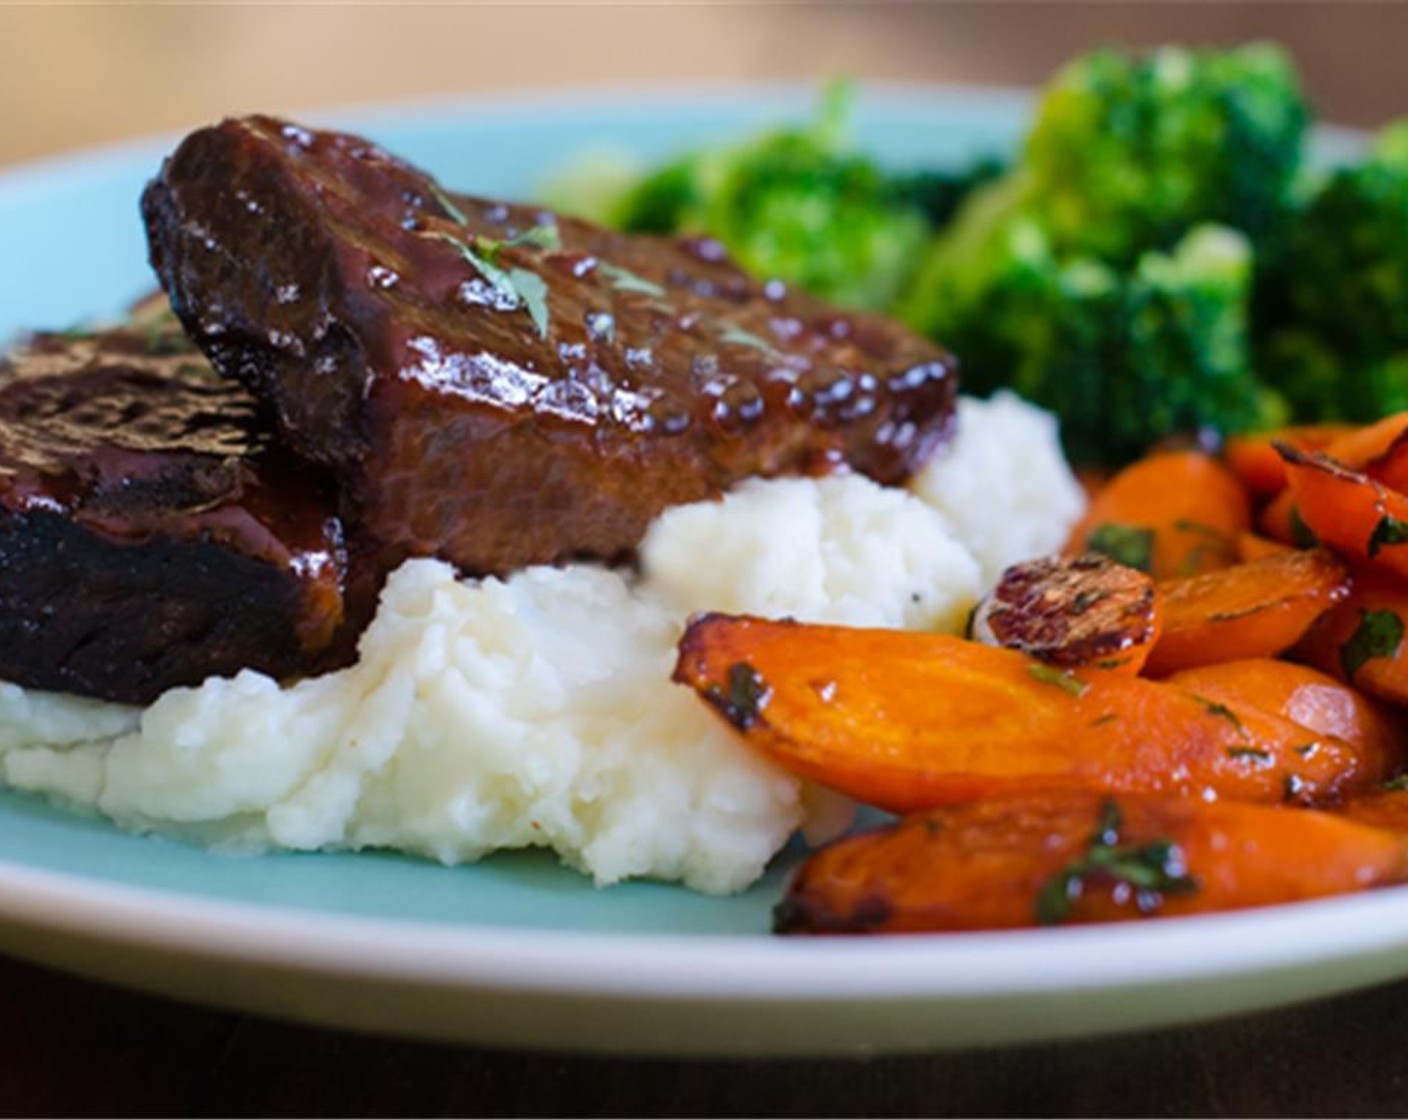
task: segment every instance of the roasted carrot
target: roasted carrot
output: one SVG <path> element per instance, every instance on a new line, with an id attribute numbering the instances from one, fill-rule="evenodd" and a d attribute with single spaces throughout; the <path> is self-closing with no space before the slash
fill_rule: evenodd
<path id="1" fill-rule="evenodd" d="M 1248 498 L 1234 476 L 1211 456 L 1193 450 L 1153 454 L 1118 473 L 1098 494 L 1077 526 L 1065 550 L 1070 555 L 1088 551 L 1099 551 L 1126 565 L 1144 570 L 1158 579 L 1179 578 L 1227 566 L 1236 560 L 1236 537 L 1251 526 Z"/>
<path id="2" fill-rule="evenodd" d="M 1257 516 L 1256 523 L 1259 533 L 1271 540 L 1290 548 L 1314 547 L 1318 542 L 1315 536 L 1302 519 L 1293 492 L 1288 488 L 1283 490 L 1264 507 Z"/>
<path id="3" fill-rule="evenodd" d="M 1240 561 L 1245 562 L 1257 560 L 1274 555 L 1284 555 L 1293 551 L 1293 546 L 1250 532 L 1245 532 L 1238 535 L 1238 554 Z"/>
<path id="4" fill-rule="evenodd" d="M 1408 788 L 1405 784 L 1405 779 L 1400 777 L 1378 788 L 1355 794 L 1333 809 L 1359 823 L 1400 833 L 1408 834 Z"/>
<path id="5" fill-rule="evenodd" d="M 682 640 L 674 679 L 691 686 L 755 746 L 791 771 L 863 801 L 897 812 L 913 811 L 987 795 L 1054 785 L 1185 793 L 1263 802 L 1320 798 L 1383 780 L 1390 771 L 1382 758 L 1258 710 L 1208 701 L 1171 685 L 1096 669 L 1064 672 L 1016 652 L 933 634 L 820 626 L 709 614 L 692 620 Z"/>
<path id="6" fill-rule="evenodd" d="M 1142 795 L 1063 790 L 1007 795 L 921 813 L 882 829 L 835 842 L 814 854 L 797 872 L 775 913 L 775 928 L 782 933 L 908 933 L 1008 928 L 1067 922 L 1082 923 L 1233 910 L 1315 898 L 1400 882 L 1408 875 L 1408 837 L 1322 812 Z"/>
<path id="7" fill-rule="evenodd" d="M 1323 450 L 1337 439 L 1358 431 L 1356 427 L 1346 424 L 1318 424 L 1292 426 L 1268 432 L 1251 433 L 1229 437 L 1224 448 L 1224 457 L 1228 466 L 1251 496 L 1257 500 L 1270 499 L 1286 486 L 1285 464 L 1273 445 L 1279 441 L 1304 451 Z"/>
<path id="8" fill-rule="evenodd" d="M 1373 423 L 1351 428 L 1326 444 L 1317 447 L 1290 441 L 1300 451 L 1323 451 L 1325 455 L 1352 468 L 1377 476 L 1376 468 L 1381 468 L 1385 460 L 1400 443 L 1408 429 L 1408 413 L 1397 413 Z"/>
<path id="9" fill-rule="evenodd" d="M 1375 696 L 1401 704 L 1408 704 L 1408 647 L 1404 640 L 1408 617 L 1408 583 L 1392 574 L 1366 568 L 1356 571 L 1351 595 L 1316 622 L 1293 652 L 1296 657 Z"/>
<path id="10" fill-rule="evenodd" d="M 1288 470 L 1288 490 L 1302 519 L 1319 541 L 1348 558 L 1373 562 L 1408 578 L 1408 496 L 1325 455 L 1317 453 L 1303 453 L 1284 445 L 1278 445 Z"/>
<path id="11" fill-rule="evenodd" d="M 1344 563 L 1324 549 L 1314 549 L 1271 556 L 1183 580 L 1169 581 L 1160 585 L 1164 603 L 1164 629 L 1148 658 L 1148 673 L 1159 676 L 1197 665 L 1279 654 L 1296 643 L 1322 614 L 1349 595 L 1350 573 Z"/>
<path id="12" fill-rule="evenodd" d="M 1166 681 L 1207 700 L 1242 708 L 1254 708 L 1275 714 L 1318 734 L 1348 742 L 1367 757 L 1379 757 L 1377 768 L 1393 772 L 1408 758 L 1408 722 L 1400 711 L 1366 695 L 1337 679 L 1310 667 L 1280 660 L 1258 658 L 1197 667 L 1173 674 Z"/>
<path id="13" fill-rule="evenodd" d="M 1408 429 L 1404 429 L 1382 453 L 1365 464 L 1364 471 L 1372 477 L 1400 492 L 1408 492 Z"/>
<path id="14" fill-rule="evenodd" d="M 1162 612 L 1158 588 L 1150 576 L 1094 552 L 1072 557 L 1046 557 L 1013 565 L 1005 570 L 997 585 L 979 604 L 973 616 L 972 636 L 977 640 L 1027 653 L 1046 663 L 1065 668 L 1092 666 L 1137 675 L 1161 631 Z"/>
<path id="15" fill-rule="evenodd" d="M 1087 467 L 1076 470 L 1076 480 L 1084 491 L 1088 501 L 1094 500 L 1108 483 L 1111 477 L 1111 472 L 1103 468 Z"/>

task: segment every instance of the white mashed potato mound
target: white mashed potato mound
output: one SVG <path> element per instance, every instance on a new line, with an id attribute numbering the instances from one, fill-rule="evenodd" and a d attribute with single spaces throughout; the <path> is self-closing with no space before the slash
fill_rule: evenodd
<path id="1" fill-rule="evenodd" d="M 979 568 L 970 552 L 955 538 L 943 516 L 904 490 L 882 487 L 859 475 L 819 479 L 749 480 L 717 502 L 700 502 L 665 511 L 653 524 L 639 550 L 644 583 L 683 616 L 698 608 L 847 625 L 958 631 L 981 590 Z"/>
<path id="2" fill-rule="evenodd" d="M 1056 417 L 1008 392 L 999 392 L 989 399 L 960 398 L 958 409 L 958 438 L 931 460 L 910 482 L 910 491 L 944 516 L 951 533 L 967 547 L 980 565 L 983 587 L 991 586 L 1009 564 L 1058 550 L 1086 505 L 1084 493 L 1061 454 Z"/>
<path id="3" fill-rule="evenodd" d="M 798 826 L 823 835 L 844 826 L 849 807 L 799 782 L 744 745 L 688 690 L 668 682 L 682 621 L 694 610 L 710 609 L 862 625 L 957 631 L 994 568 L 1057 545 L 1080 511 L 1080 492 L 1059 454 L 1054 422 L 1013 397 L 960 406 L 960 436 L 947 454 L 916 478 L 912 493 L 853 476 L 747 482 L 722 500 L 667 510 L 642 543 L 639 578 L 589 565 L 529 569 L 505 579 L 461 580 L 443 562 L 411 560 L 392 575 L 354 667 L 285 687 L 253 671 L 169 692 L 144 711 L 0 685 L 0 780 L 102 812 L 127 827 L 179 835 L 230 850 L 394 848 L 457 864 L 506 848 L 545 847 L 605 885 L 631 876 L 675 880 L 714 894 L 744 889 Z"/>

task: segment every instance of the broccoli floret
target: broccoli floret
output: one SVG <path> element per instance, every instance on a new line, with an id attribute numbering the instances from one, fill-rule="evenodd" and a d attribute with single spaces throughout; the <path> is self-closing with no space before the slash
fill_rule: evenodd
<path id="1" fill-rule="evenodd" d="M 1262 387 L 1250 358 L 1249 322 L 1254 236 L 1280 235 L 1297 173 L 1306 112 L 1285 57 L 1270 47 L 1251 47 L 1223 53 L 1166 48 L 1140 60 L 1102 51 L 1068 65 L 1043 97 L 1035 124 L 1017 163 L 1000 178 L 974 191 L 936 240 L 899 307 L 904 319 L 956 351 L 967 388 L 983 393 L 1006 385 L 1060 414 L 1067 453 L 1081 464 L 1114 464 L 1138 455 L 1151 443 L 1173 435 L 1240 430 L 1286 416 L 1285 402 Z"/>
<path id="2" fill-rule="evenodd" d="M 1247 334 L 1252 257 L 1246 236 L 1223 226 L 1194 227 L 1169 253 L 1145 252 L 1128 271 L 1088 256 L 1059 257 L 1041 219 L 1013 201 L 1021 189 L 1005 181 L 978 193 L 963 211 L 949 235 L 939 240 L 904 308 L 911 322 L 947 343 L 960 356 L 965 389 L 984 394 L 1004 385 L 1060 415 L 1066 453 L 1080 465 L 1113 465 L 1135 457 L 1161 439 L 1184 433 L 1235 431 L 1277 421 L 1286 414 L 1277 397 L 1265 391 L 1252 372 Z"/>
<path id="3" fill-rule="evenodd" d="M 630 232 L 668 234 L 681 229 L 687 216 L 699 208 L 703 197 L 703 169 L 701 156 L 689 155 L 664 166 L 633 184 L 614 204 L 607 216 L 608 223 Z"/>
<path id="4" fill-rule="evenodd" d="M 1288 417 L 1280 395 L 1263 388 L 1253 373 L 1249 334 L 1249 307 L 1252 279 L 1252 251 L 1246 236 L 1224 226 L 1199 226 L 1190 231 L 1168 254 L 1151 252 L 1141 257 L 1126 286 L 1127 352 L 1121 374 L 1113 379 L 1110 420 L 1125 454 L 1138 455 L 1151 437 L 1194 432 L 1225 433 L 1276 425 Z"/>
<path id="5" fill-rule="evenodd" d="M 1237 228 L 1257 242 L 1281 224 L 1291 184 L 1300 166 L 1308 113 L 1291 63 L 1277 47 L 1259 44 L 1228 51 L 1197 51 L 1169 46 L 1139 58 L 1102 50 L 1070 63 L 1045 90 L 1021 160 L 1033 199 L 1060 253 L 1081 253 L 1129 266 L 1148 248 L 1168 248 L 1196 223 L 1212 222 Z"/>
<path id="6" fill-rule="evenodd" d="M 953 170 L 929 170 L 898 174 L 892 177 L 891 190 L 898 200 L 916 206 L 935 230 L 947 226 L 969 195 L 975 190 L 1002 176 L 1009 169 L 1006 161 L 985 155 L 970 165 Z"/>
<path id="7" fill-rule="evenodd" d="M 921 195 L 916 181 L 892 179 L 874 163 L 847 150 L 845 138 L 849 88 L 839 84 L 828 91 L 819 117 L 805 127 L 774 130 L 743 142 L 686 155 L 639 179 L 608 202 L 595 195 L 589 215 L 626 231 L 659 233 L 700 232 L 719 239 L 743 268 L 760 277 L 783 279 L 839 305 L 874 310 L 888 309 L 912 273 L 931 230 L 923 207 L 936 199 Z M 570 189 L 562 181 L 554 187 L 554 200 L 573 213 L 584 209 L 570 204 Z M 955 197 L 963 190 L 957 179 L 948 189 Z"/>
<path id="8" fill-rule="evenodd" d="M 1365 161 L 1331 172 L 1288 229 L 1279 251 L 1263 273 L 1264 292 L 1259 293 L 1260 362 L 1266 377 L 1284 390 L 1300 416 L 1365 421 L 1408 407 L 1408 121 L 1385 129 Z"/>

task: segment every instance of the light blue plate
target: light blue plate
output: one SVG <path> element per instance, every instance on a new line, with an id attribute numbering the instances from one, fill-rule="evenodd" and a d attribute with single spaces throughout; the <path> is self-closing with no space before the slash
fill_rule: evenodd
<path id="1" fill-rule="evenodd" d="M 292 854 L 230 859 L 174 842 L 136 837 L 16 794 L 0 793 L 0 949 L 168 993 L 325 1022 L 475 1041 L 677 1053 L 777 1053 L 975 1044 L 1113 1030 L 1262 1007 L 1408 972 L 1408 902 L 1397 895 L 1297 907 L 1278 912 L 1105 929 L 826 944 L 773 940 L 765 933 L 789 858 L 751 891 L 730 899 L 707 898 L 666 884 L 635 883 L 599 890 L 542 853 L 507 854 L 454 870 L 389 854 Z M 485 195 L 524 196 L 578 152 L 616 147 L 650 159 L 812 110 L 814 89 L 720 89 L 571 94 L 343 113 L 311 121 L 360 130 L 460 189 Z M 0 174 L 0 335 L 109 316 L 152 287 L 136 200 L 171 141 L 120 146 Z M 893 166 L 941 167 L 1010 148 L 1022 130 L 1028 99 L 1018 92 L 930 88 L 869 91 L 860 98 L 856 124 L 862 146 Z"/>
<path id="2" fill-rule="evenodd" d="M 361 915 L 560 929 L 765 933 L 770 905 L 779 894 L 780 870 L 743 897 L 718 901 L 659 884 L 628 884 L 602 893 L 543 854 L 504 855 L 473 868 L 451 870 L 392 855 L 276 855 L 254 861 L 216 858 L 181 844 L 127 836 L 99 821 L 82 821 L 30 799 L 0 792 L 0 856 L 55 871 L 97 875 L 106 880 L 220 899 Z M 652 160 L 717 137 L 733 136 L 772 121 L 802 118 L 816 107 L 815 90 L 775 89 L 694 94 L 649 92 L 343 113 L 316 122 L 361 132 L 462 190 L 494 197 L 526 198 L 578 153 L 611 148 Z M 0 176 L 0 254 L 9 266 L 0 277 L 0 338 L 25 328 L 65 326 L 84 319 L 114 315 L 153 285 L 137 203 L 142 189 L 172 145 L 169 140 L 67 158 Z M 1016 93 L 894 91 L 862 97 L 855 128 L 867 147 L 893 166 L 941 166 L 1005 148 L 1019 132 L 1026 98 Z"/>

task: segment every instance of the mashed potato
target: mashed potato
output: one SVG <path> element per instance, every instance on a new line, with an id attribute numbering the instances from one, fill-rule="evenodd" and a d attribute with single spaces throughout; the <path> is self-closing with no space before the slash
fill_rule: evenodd
<path id="1" fill-rule="evenodd" d="M 445 563 L 412 560 L 391 576 L 355 667 L 286 687 L 253 672 L 169 692 L 144 711 L 0 686 L 0 780 L 101 812 L 128 828 L 175 834 L 231 850 L 394 848 L 457 864 L 497 849 L 542 846 L 604 884 L 639 875 L 680 881 L 704 892 L 729 892 L 749 885 L 796 827 L 833 831 L 845 822 L 844 809 L 745 748 L 689 691 L 668 683 L 681 621 L 693 609 L 718 609 L 853 624 L 957 631 L 985 583 L 1008 562 L 1055 547 L 1081 509 L 1080 493 L 1060 455 L 1053 421 L 1013 397 L 961 404 L 959 437 L 904 490 L 883 488 L 859 476 L 748 482 L 720 501 L 680 507 L 661 515 L 642 544 L 640 577 L 587 565 L 529 569 L 505 579 L 459 580 Z"/>

